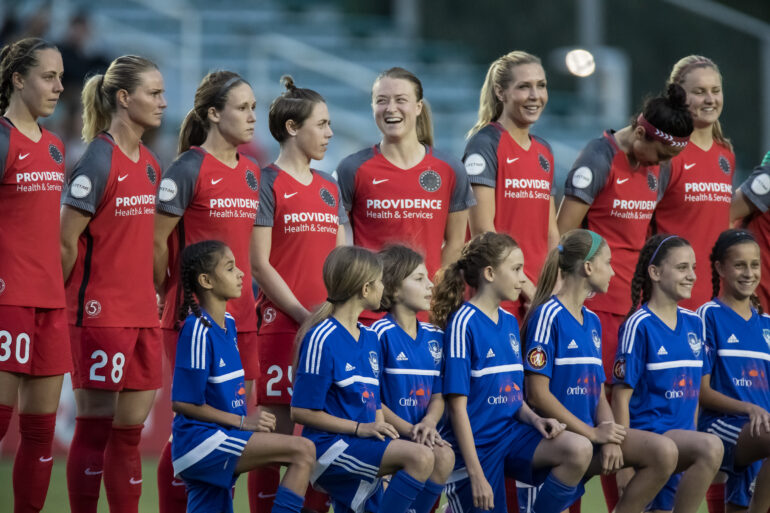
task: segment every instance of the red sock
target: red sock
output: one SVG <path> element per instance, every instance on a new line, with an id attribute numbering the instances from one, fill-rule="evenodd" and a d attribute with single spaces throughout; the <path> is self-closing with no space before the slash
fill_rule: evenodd
<path id="1" fill-rule="evenodd" d="M 0 440 L 2 440 L 6 433 L 9 426 L 13 411 L 13 406 L 0 405 Z"/>
<path id="2" fill-rule="evenodd" d="M 157 471 L 157 478 L 159 501 L 159 513 L 186 513 L 187 501 L 186 489 L 183 481 L 174 477 L 173 467 L 171 453 L 171 443 L 170 441 L 165 444 L 161 453 Z"/>
<path id="3" fill-rule="evenodd" d="M 322 492 L 316 490 L 309 484 L 305 497 L 303 508 L 304 509 L 312 511 L 316 513 L 328 513 L 330 506 L 330 499 L 328 495 Z"/>
<path id="4" fill-rule="evenodd" d="M 619 500 L 616 477 L 615 474 L 606 475 L 601 474 L 600 479 L 608 511 L 612 512 L 615 508 Z"/>
<path id="5" fill-rule="evenodd" d="M 96 513 L 103 470 L 104 452 L 112 427 L 112 417 L 77 417 L 74 434 L 71 444 L 66 466 L 67 482 L 71 513 Z"/>
<path id="6" fill-rule="evenodd" d="M 276 466 L 267 466 L 249 472 L 248 477 L 248 490 L 250 509 L 251 513 L 270 513 L 272 509 L 275 497 L 280 481 L 280 467 Z"/>
<path id="7" fill-rule="evenodd" d="M 139 449 L 143 424 L 129 426 L 113 426 L 104 454 L 104 481 L 109 507 L 111 513 L 137 513 L 142 487 L 142 475 L 141 460 Z"/>
<path id="8" fill-rule="evenodd" d="M 570 506 L 569 511 L 569 513 L 581 513 L 581 499 L 579 498 Z"/>
<path id="9" fill-rule="evenodd" d="M 505 479 L 505 486 L 507 507 L 509 512 L 519 512 L 518 496 L 516 484 L 516 479 L 507 477 Z"/>
<path id="10" fill-rule="evenodd" d="M 15 459 L 13 470 L 14 507 L 14 513 L 27 513 L 38 512 L 43 508 L 48 490 L 53 463 L 53 459 L 51 454 L 56 423 L 56 414 L 19 414 L 19 427 L 21 439 Z"/>
<path id="11" fill-rule="evenodd" d="M 706 496 L 707 507 L 709 513 L 725 513 L 725 483 L 715 483 L 710 485 L 707 491 Z"/>

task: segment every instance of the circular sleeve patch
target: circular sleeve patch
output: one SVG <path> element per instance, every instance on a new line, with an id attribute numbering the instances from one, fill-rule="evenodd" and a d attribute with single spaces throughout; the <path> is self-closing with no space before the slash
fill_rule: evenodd
<path id="1" fill-rule="evenodd" d="M 70 195 L 75 198 L 79 199 L 84 198 L 89 195 L 92 189 L 92 183 L 89 177 L 85 175 L 79 175 L 71 182 L 70 187 Z"/>
<path id="2" fill-rule="evenodd" d="M 529 365 L 534 369 L 539 370 L 545 367 L 547 360 L 547 354 L 541 347 L 537 346 L 529 350 L 527 354 L 527 360 Z"/>
<path id="3" fill-rule="evenodd" d="M 589 186 L 592 182 L 593 178 L 593 173 L 591 169 L 585 166 L 582 166 L 574 171 L 572 178 L 572 186 L 579 189 L 585 188 Z"/>
<path id="4" fill-rule="evenodd" d="M 166 202 L 170 201 L 176 197 L 178 190 L 177 184 L 170 178 L 163 178 L 159 187 L 158 197 L 160 201 Z"/>
<path id="5" fill-rule="evenodd" d="M 756 176 L 752 181 L 750 187 L 752 192 L 760 196 L 766 195 L 770 190 L 770 175 L 767 173 L 763 173 Z"/>
<path id="6" fill-rule="evenodd" d="M 618 358 L 615 362 L 613 368 L 613 374 L 616 379 L 621 380 L 625 380 L 626 368 L 626 362 L 624 358 Z"/>
<path id="7" fill-rule="evenodd" d="M 483 157 L 479 153 L 475 153 L 470 155 L 466 158 L 464 163 L 467 174 L 475 176 L 480 174 L 484 171 L 486 167 L 486 163 Z"/>

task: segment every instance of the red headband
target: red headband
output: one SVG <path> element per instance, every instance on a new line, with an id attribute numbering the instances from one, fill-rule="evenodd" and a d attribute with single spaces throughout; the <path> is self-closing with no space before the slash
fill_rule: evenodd
<path id="1" fill-rule="evenodd" d="M 646 120 L 642 113 L 638 115 L 637 123 L 642 126 L 650 137 L 667 145 L 679 148 L 684 148 L 689 141 L 689 137 L 677 137 L 662 131 Z"/>

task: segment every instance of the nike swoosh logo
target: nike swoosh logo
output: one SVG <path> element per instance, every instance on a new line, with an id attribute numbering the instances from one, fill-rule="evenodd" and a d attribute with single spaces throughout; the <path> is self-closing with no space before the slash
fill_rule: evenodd
<path id="1" fill-rule="evenodd" d="M 90 476 L 98 475 L 102 474 L 103 471 L 102 470 L 96 471 L 91 471 L 90 468 L 86 468 L 84 474 Z"/>
<path id="2" fill-rule="evenodd" d="M 183 482 L 175 479 L 171 481 L 172 486 L 183 486 L 186 484 Z"/>
<path id="3" fill-rule="evenodd" d="M 695 166 L 695 163 L 692 163 L 688 164 L 684 164 L 684 169 L 687 170 L 688 170 L 694 166 Z"/>
<path id="4" fill-rule="evenodd" d="M 128 176 L 129 175 L 118 176 L 118 181 L 121 182 L 125 180 Z"/>
<path id="5" fill-rule="evenodd" d="M 21 154 L 19 154 L 18 158 L 20 159 L 18 160 L 23 160 L 27 158 L 30 154 L 31 153 L 27 153 L 23 155 Z"/>
<path id="6" fill-rule="evenodd" d="M 375 185 L 388 181 L 390 180 L 388 179 L 382 179 L 378 180 L 373 178 L 372 183 Z"/>
<path id="7" fill-rule="evenodd" d="M 261 492 L 259 492 L 258 495 L 259 498 L 264 499 L 275 497 L 276 497 L 276 494 L 265 494 Z"/>
<path id="8" fill-rule="evenodd" d="M 295 193 L 284 193 L 284 198 L 287 199 L 292 197 L 297 194 L 299 193 L 297 192 L 293 192 Z"/>
<path id="9" fill-rule="evenodd" d="M 221 178 L 216 180 L 212 179 L 211 182 L 211 184 L 214 185 L 218 184 L 219 182 L 223 180 L 223 178 Z"/>
<path id="10" fill-rule="evenodd" d="M 133 485 L 141 484 L 143 480 L 141 479 L 136 479 L 132 477 L 129 481 L 130 484 Z"/>
<path id="11" fill-rule="evenodd" d="M 520 158 L 515 158 L 509 159 L 511 158 L 506 158 L 506 162 L 509 164 L 516 162 Z"/>
<path id="12" fill-rule="evenodd" d="M 40 457 L 39 460 L 40 462 L 44 463 L 52 461 L 52 456 L 50 456 L 46 458 L 42 457 Z"/>
<path id="13" fill-rule="evenodd" d="M 619 185 L 624 183 L 628 181 L 630 179 L 628 178 L 622 179 L 618 178 L 616 181 L 617 184 Z"/>

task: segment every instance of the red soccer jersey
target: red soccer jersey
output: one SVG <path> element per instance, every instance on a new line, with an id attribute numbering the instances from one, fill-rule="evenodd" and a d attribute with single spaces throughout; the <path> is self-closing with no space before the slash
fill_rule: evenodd
<path id="1" fill-rule="evenodd" d="M 680 235 L 689 241 L 695 251 L 698 278 L 695 283 L 691 298 L 680 302 L 680 306 L 694 310 L 712 298 L 711 272 L 709 256 L 713 246 L 720 233 L 729 227 L 729 212 L 732 195 L 732 182 L 735 166 L 735 156 L 728 148 L 715 142 L 707 152 L 691 143 L 671 161 L 670 172 L 661 175 L 660 186 L 662 197 L 655 210 L 653 225 L 654 232 Z"/>
<path id="2" fill-rule="evenodd" d="M 761 253 L 761 278 L 757 293 L 763 308 L 766 313 L 770 311 L 770 165 L 756 167 L 750 177 L 739 187 L 746 197 L 759 211 L 746 220 L 747 228 L 753 232 L 760 247 Z"/>
<path id="3" fill-rule="evenodd" d="M 631 307 L 630 286 L 640 251 L 645 243 L 649 226 L 659 195 L 660 166 L 642 166 L 632 169 L 625 153 L 619 150 L 612 131 L 604 133 L 603 137 L 593 140 L 582 150 L 568 175 L 565 186 L 565 195 L 576 198 L 591 205 L 584 221 L 584 226 L 605 238 L 612 252 L 612 265 L 616 274 L 612 279 L 607 293 L 598 295 L 586 302 L 586 306 L 594 310 L 625 315 Z"/>
<path id="4" fill-rule="evenodd" d="M 155 199 L 160 169 L 156 159 L 145 146 L 141 145 L 139 158 L 135 163 L 126 156 L 109 135 L 103 132 L 91 142 L 72 172 L 62 202 L 90 214 L 92 218 L 78 241 L 78 257 L 66 286 L 69 323 L 79 326 L 118 327 L 158 327 L 152 269 Z"/>
<path id="5" fill-rule="evenodd" d="M 42 308 L 65 308 L 65 298 L 61 263 L 60 238 L 60 201 L 65 174 L 63 144 L 53 133 L 41 128 L 41 137 L 36 143 L 16 129 L 9 120 L 3 117 L 0 121 L 0 232 L 0 305 L 27 306 Z"/>
<path id="6" fill-rule="evenodd" d="M 494 222 L 495 230 L 511 235 L 522 249 L 525 259 L 524 272 L 532 282 L 536 284 L 542 266 L 547 256 L 551 193 L 553 188 L 553 177 L 554 161 L 550 146 L 541 138 L 532 135 L 530 149 L 524 150 L 498 122 L 487 124 L 468 141 L 463 159 L 470 183 L 495 188 L 495 213 Z"/>
<path id="7" fill-rule="evenodd" d="M 337 171 L 343 203 L 349 214 L 355 244 L 376 251 L 391 243 L 401 243 L 425 255 L 426 266 L 431 277 L 440 268 L 442 246 L 449 213 L 464 210 L 475 204 L 465 170 L 461 162 L 451 157 L 443 156 L 427 146 L 424 160 L 408 170 L 399 168 L 388 162 L 376 145 L 346 157 L 340 164 Z"/>
<path id="8" fill-rule="evenodd" d="M 174 328 L 177 324 L 183 291 L 179 285 L 181 260 L 180 253 L 185 246 L 205 240 L 220 240 L 229 246 L 233 253 L 237 266 L 250 277 L 250 241 L 257 210 L 260 171 L 257 163 L 241 153 L 236 168 L 230 168 L 199 147 L 193 147 L 178 157 L 165 173 L 159 189 L 157 207 L 160 212 L 182 218 L 169 239 L 169 276 L 166 288 L 166 303 L 162 318 L 162 328 Z M 228 302 L 227 310 L 235 318 L 238 331 L 243 333 L 256 331 L 255 302 L 250 280 L 246 278 L 241 296 Z"/>
<path id="9" fill-rule="evenodd" d="M 302 184 L 273 164 L 262 169 L 262 182 L 260 190 L 260 201 L 256 225 L 272 227 L 270 263 L 304 307 L 311 311 L 325 300 L 327 294 L 323 279 L 322 268 L 326 258 L 336 245 L 338 226 L 347 222 L 345 210 L 341 204 L 338 185 L 329 174 L 313 170 L 311 182 L 307 185 Z M 260 321 L 259 333 L 295 333 L 299 326 L 291 317 L 280 311 L 261 290 L 257 301 Z"/>

